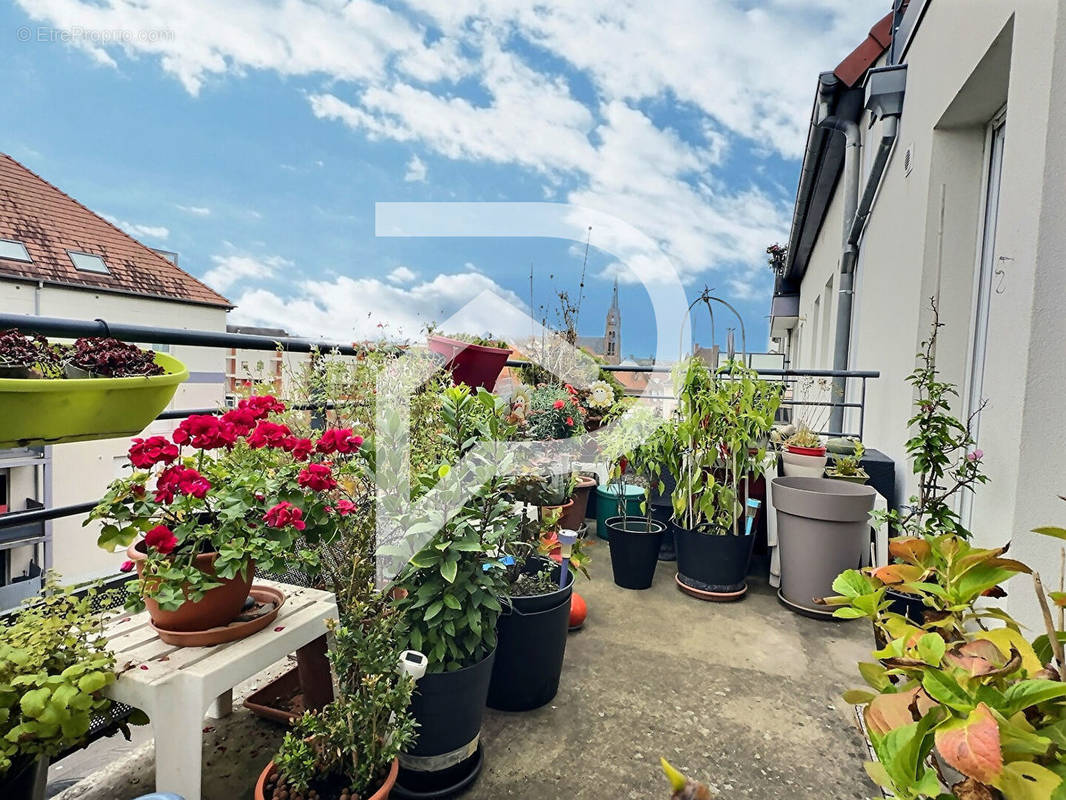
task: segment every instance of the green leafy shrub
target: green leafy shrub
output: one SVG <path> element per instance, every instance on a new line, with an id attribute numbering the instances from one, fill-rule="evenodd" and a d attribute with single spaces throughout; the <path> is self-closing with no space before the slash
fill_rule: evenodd
<path id="1" fill-rule="evenodd" d="M 518 533 L 520 522 L 507 495 L 511 458 L 502 447 L 484 452 L 475 449 L 476 444 L 502 443 L 514 430 L 503 420 L 503 402 L 484 389 L 475 394 L 463 386 L 446 389 L 442 394 L 443 437 L 452 459 L 419 477 L 422 494 L 435 489 L 434 506 L 441 510 L 438 517 L 408 520 L 408 538 L 419 530 L 436 530 L 431 542 L 414 555 L 394 584 L 401 590 L 395 602 L 404 619 L 399 632 L 403 647 L 421 651 L 429 657 L 429 672 L 454 671 L 482 660 L 496 645 L 496 621 L 502 609 L 497 597 L 506 593 L 507 582 L 502 562 L 497 556 Z M 443 481 L 463 456 L 463 481 Z M 465 496 L 463 484 L 478 486 L 471 497 Z"/>
<path id="2" fill-rule="evenodd" d="M 88 732 L 91 713 L 105 710 L 111 704 L 100 692 L 115 680 L 114 661 L 101 634 L 102 616 L 93 611 L 93 593 L 78 598 L 70 589 L 60 588 L 51 577 L 42 595 L 27 602 L 10 625 L 0 628 L 0 777 L 41 756 L 54 755 L 81 741 Z"/>
<path id="3" fill-rule="evenodd" d="M 313 788 L 324 796 L 340 796 L 340 788 L 351 788 L 351 797 L 365 797 L 381 785 L 393 761 L 415 738 L 415 723 L 408 709 L 414 685 L 413 678 L 397 669 L 402 650 L 397 634 L 398 612 L 378 593 L 350 605 L 344 617 L 344 625 L 332 626 L 335 641 L 329 653 L 330 664 L 337 679 L 337 698 L 318 712 L 305 714 L 286 735 L 275 758 L 275 786 L 281 782 L 291 790 L 306 792 Z M 335 795 L 323 794 L 325 789 L 334 789 Z"/>

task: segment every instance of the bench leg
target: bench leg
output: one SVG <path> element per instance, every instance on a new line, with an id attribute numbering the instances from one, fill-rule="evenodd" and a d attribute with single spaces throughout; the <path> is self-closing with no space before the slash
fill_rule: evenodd
<path id="1" fill-rule="evenodd" d="M 228 716 L 232 713 L 232 699 L 233 701 L 232 689 L 229 689 L 218 696 L 208 709 L 207 716 L 213 719 L 221 719 Z"/>
<path id="2" fill-rule="evenodd" d="M 203 721 L 202 706 L 186 698 L 182 700 L 176 698 L 174 703 L 160 703 L 151 718 L 155 743 L 155 785 L 157 791 L 176 793 L 186 800 L 201 800 L 202 731 Z"/>

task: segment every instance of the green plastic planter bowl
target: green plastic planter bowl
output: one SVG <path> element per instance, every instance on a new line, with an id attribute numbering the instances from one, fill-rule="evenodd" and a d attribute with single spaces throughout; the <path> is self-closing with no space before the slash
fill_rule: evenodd
<path id="1" fill-rule="evenodd" d="M 597 499 L 596 508 L 597 536 L 602 539 L 609 540 L 606 522 L 609 518 L 619 516 L 618 507 L 618 486 L 616 482 L 610 482 L 605 485 L 598 486 L 596 490 Z M 623 488 L 626 499 L 627 516 L 644 516 L 640 508 L 645 496 L 644 488 L 626 483 Z"/>
<path id="2" fill-rule="evenodd" d="M 156 352 L 155 361 L 167 371 L 163 375 L 143 377 L 74 379 L 0 379 L 0 449 L 23 446 L 51 444 L 131 436 L 142 432 L 170 402 L 179 384 L 188 378 L 188 369 L 174 357 Z"/>

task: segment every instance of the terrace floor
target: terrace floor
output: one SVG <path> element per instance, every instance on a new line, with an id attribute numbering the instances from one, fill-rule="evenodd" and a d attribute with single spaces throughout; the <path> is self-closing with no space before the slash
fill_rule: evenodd
<path id="1" fill-rule="evenodd" d="M 674 564 L 660 563 L 652 590 L 631 592 L 613 585 L 606 542 L 592 548 L 592 582 L 580 580 L 576 587 L 590 605 L 585 629 L 569 636 L 561 689 L 552 704 L 524 715 L 487 711 L 482 734 L 487 764 L 476 786 L 464 796 L 470 800 L 578 798 L 582 800 L 666 800 L 670 791 L 657 763 L 661 754 L 684 772 L 709 784 L 716 797 L 803 800 L 861 800 L 875 793 L 861 766 L 867 755 L 850 707 L 839 698 L 842 690 L 859 685 L 855 662 L 868 659 L 873 639 L 866 624 L 812 621 L 785 610 L 763 577 L 751 578 L 749 595 L 742 603 L 711 605 L 680 595 L 674 583 Z M 206 721 L 204 793 L 205 800 L 251 799 L 253 783 L 281 737 L 281 729 L 238 708 L 226 721 Z M 119 738 L 102 741 L 52 767 L 51 780 L 65 783 L 95 770 L 93 776 L 57 795 L 62 800 L 127 800 L 151 791 L 153 748 L 148 730 L 141 730 L 129 746 Z M 237 689 L 251 691 L 262 678 Z M 765 574 L 765 564 L 755 564 L 755 574 Z"/>

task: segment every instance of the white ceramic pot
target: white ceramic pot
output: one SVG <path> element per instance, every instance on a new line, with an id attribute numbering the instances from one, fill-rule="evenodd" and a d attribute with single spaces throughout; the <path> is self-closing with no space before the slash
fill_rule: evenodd
<path id="1" fill-rule="evenodd" d="M 808 477 L 819 478 L 823 477 L 824 470 L 828 459 L 828 455 L 814 456 L 792 453 L 786 449 L 782 453 L 783 471 L 785 477 Z"/>

